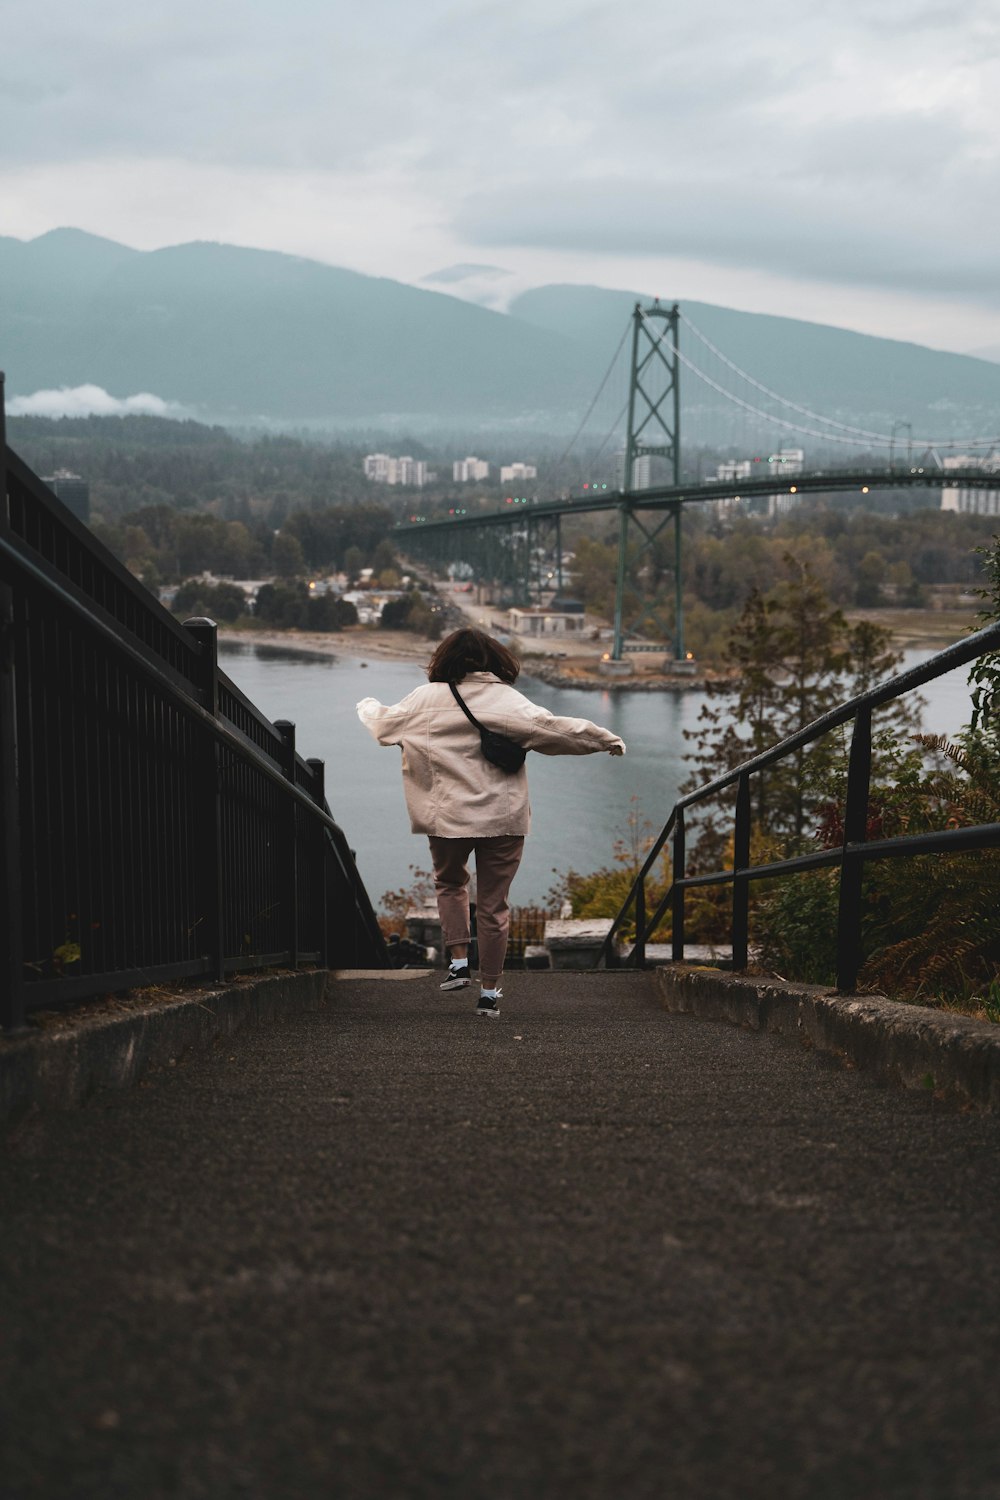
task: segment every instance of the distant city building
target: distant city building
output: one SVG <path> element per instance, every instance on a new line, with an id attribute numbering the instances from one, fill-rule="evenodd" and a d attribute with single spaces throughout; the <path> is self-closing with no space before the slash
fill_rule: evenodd
<path id="1" fill-rule="evenodd" d="M 632 488 L 638 490 L 651 488 L 652 482 L 652 455 L 644 454 L 635 459 L 633 465 Z"/>
<path id="2" fill-rule="evenodd" d="M 995 516 L 1000 515 L 1000 489 L 983 489 L 958 486 L 942 487 L 940 509 L 945 511 Z M 984 459 L 964 457 L 960 458 L 946 458 L 942 461 L 945 469 L 974 468 L 996 473 L 996 464 L 988 464 Z"/>
<path id="3" fill-rule="evenodd" d="M 587 627 L 586 618 L 578 601 L 572 600 L 554 601 L 553 605 L 561 603 L 562 608 L 511 608 L 508 613 L 509 627 L 513 635 L 523 640 L 535 640 L 548 636 L 582 635 Z"/>
<path id="4" fill-rule="evenodd" d="M 48 486 L 62 503 L 82 522 L 89 523 L 90 513 L 89 483 L 81 477 L 67 470 L 60 469 L 52 476 L 43 478 L 43 482 Z"/>
<path id="5" fill-rule="evenodd" d="M 520 462 L 500 467 L 500 481 L 502 485 L 520 480 L 533 480 L 537 478 L 537 467 Z"/>
<path id="6" fill-rule="evenodd" d="M 363 462 L 365 476 L 372 482 L 390 485 L 399 485 L 422 488 L 435 477 L 428 472 L 427 464 L 421 460 L 416 460 L 409 456 L 395 458 L 383 453 L 367 454 Z"/>
<path id="7" fill-rule="evenodd" d="M 718 464 L 716 470 L 716 480 L 723 482 L 730 482 L 746 480 L 753 478 L 766 479 L 778 472 L 783 478 L 801 475 L 804 469 L 805 455 L 801 448 L 783 448 L 768 456 L 766 460 L 761 457 L 745 459 L 731 459 Z"/>
<path id="8" fill-rule="evenodd" d="M 453 462 L 453 481 L 458 483 L 487 480 L 489 473 L 489 464 L 473 456 L 469 456 L 462 460 Z"/>
<path id="9" fill-rule="evenodd" d="M 791 476 L 799 475 L 803 473 L 805 457 L 803 448 L 783 448 L 768 457 L 769 465 L 779 467 L 782 475 Z"/>
<path id="10" fill-rule="evenodd" d="M 388 455 L 380 453 L 366 455 L 363 462 L 363 469 L 366 478 L 373 482 L 382 483 L 388 483 L 390 467 L 395 461 Z"/>
<path id="11" fill-rule="evenodd" d="M 958 454 L 951 454 L 944 457 L 940 460 L 941 466 L 945 471 L 958 470 L 979 470 L 991 473 L 1000 472 L 1000 450 L 993 448 L 989 453 L 980 455 Z"/>

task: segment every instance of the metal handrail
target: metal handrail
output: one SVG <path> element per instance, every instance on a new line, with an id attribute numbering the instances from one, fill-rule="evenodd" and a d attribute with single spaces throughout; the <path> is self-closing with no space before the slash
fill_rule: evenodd
<path id="1" fill-rule="evenodd" d="M 245 760 L 332 830 L 340 828 L 334 818 L 321 809 L 313 798 L 296 786 L 276 764 L 263 755 L 257 747 L 238 730 L 217 719 L 169 675 L 147 657 L 139 646 L 125 639 L 94 612 L 93 607 L 80 601 L 57 580 L 49 575 L 43 566 L 28 558 L 0 534 L 0 557 L 13 562 L 29 579 L 31 583 L 42 588 L 102 637 L 105 644 L 109 646 L 174 703 L 177 708 Z"/>
<path id="2" fill-rule="evenodd" d="M 614 963 L 614 939 L 635 907 L 636 941 L 624 963 L 643 967 L 646 945 L 671 906 L 673 915 L 672 957 L 675 962 L 684 960 L 684 896 L 687 888 L 733 885 L 732 966 L 736 970 L 746 969 L 748 954 L 748 882 L 839 864 L 841 870 L 837 952 L 837 988 L 846 994 L 854 991 L 861 962 L 861 884 L 864 864 L 869 860 L 1000 846 L 1000 822 L 869 841 L 865 838 L 871 767 L 871 722 L 873 710 L 1000 647 L 1000 621 L 968 636 L 921 664 L 876 685 L 774 745 L 677 800 L 615 918 L 597 960 L 597 965 Z M 843 846 L 756 865 L 750 863 L 750 777 L 852 720 L 854 725 L 849 763 Z M 734 863 L 731 869 L 690 876 L 676 874 L 685 869 L 685 810 L 734 785 L 738 786 L 734 825 Z M 645 881 L 672 833 L 674 879 L 651 916 L 646 913 Z"/>
<path id="3" fill-rule="evenodd" d="M 257 963 L 295 962 L 299 956 L 324 963 L 331 944 L 343 955 L 354 954 L 355 966 L 379 960 L 389 962 L 373 910 L 343 830 L 333 816 L 323 794 L 323 762 L 305 760 L 295 753 L 293 725 L 272 726 L 286 750 L 275 759 L 218 714 L 218 684 L 239 692 L 218 669 L 214 622 L 190 622 L 188 629 L 169 618 L 170 634 L 190 652 L 191 677 L 156 656 L 152 648 L 10 528 L 0 524 L 0 592 L 13 586 L 25 595 L 43 599 L 83 629 L 128 670 L 130 680 L 143 682 L 165 705 L 191 722 L 214 750 L 216 769 L 237 764 L 277 788 L 289 815 L 286 858 L 296 861 L 295 812 L 305 813 L 322 842 L 322 901 L 312 922 L 320 921 L 319 952 L 298 953 L 295 880 L 290 899 L 287 950 L 255 955 Z M 220 972 L 247 967 L 251 960 L 222 948 L 222 932 L 215 921 L 214 960 L 181 959 L 142 970 L 97 975 L 94 982 L 113 978 L 134 983 L 144 981 L 205 971 L 206 962 Z M 10 1028 L 22 1024 L 25 995 L 18 948 L 3 951 L 4 973 L 0 977 L 0 1019 Z M 67 1000 L 81 997 L 94 984 L 83 975 L 33 982 L 29 987 L 34 1003 L 42 991 L 57 990 Z M 327 863 L 353 917 L 332 927 L 330 907 L 325 898 Z M 3 888 L 18 886 L 13 849 L 6 850 Z M 21 483 L 36 500 L 43 488 L 32 473 L 19 463 Z M 102 564 L 102 549 L 82 530 L 77 540 Z M 3 647 L 10 649 L 13 615 L 5 604 Z M 267 724 L 257 709 L 240 695 L 245 706 Z M 158 606 L 139 598 L 137 604 L 156 611 Z M 3 447 L 8 461 L 15 456 Z"/>

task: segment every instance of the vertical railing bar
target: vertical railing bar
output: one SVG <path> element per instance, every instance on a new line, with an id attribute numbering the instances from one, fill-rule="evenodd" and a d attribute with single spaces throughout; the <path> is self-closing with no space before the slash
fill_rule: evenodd
<path id="1" fill-rule="evenodd" d="M 18 763 L 16 653 L 16 607 L 13 587 L 0 583 L 0 912 L 3 918 L 0 924 L 0 1025 L 10 1033 L 17 1034 L 24 1028 L 23 928 L 19 767 Z M 5 376 L 0 371 L 0 533 L 11 533 L 8 497 L 6 451 Z"/>
<path id="2" fill-rule="evenodd" d="M 858 707 L 850 750 L 847 791 L 844 818 L 844 855 L 841 862 L 837 942 L 837 990 L 843 993 L 854 993 L 862 960 L 861 947 L 862 886 L 864 875 L 864 861 L 860 858 L 847 858 L 847 846 L 862 844 L 866 841 L 871 768 L 871 705 L 865 704 Z"/>
<path id="3" fill-rule="evenodd" d="M 646 959 L 646 903 L 645 876 L 641 875 L 636 893 L 636 939 L 632 956 L 634 966 L 641 969 L 645 967 Z"/>
<path id="4" fill-rule="evenodd" d="M 290 967 L 296 967 L 298 962 L 299 941 L 298 928 L 298 868 L 297 804 L 292 802 L 287 808 L 279 804 L 277 812 L 283 831 L 287 884 L 281 882 L 287 891 L 288 911 L 284 925 L 286 933 Z M 281 736 L 284 754 L 284 771 L 291 783 L 295 785 L 296 771 L 295 724 L 287 720 L 275 720 L 275 727 Z"/>
<path id="5" fill-rule="evenodd" d="M 202 909 L 204 913 L 206 930 L 203 941 L 207 943 L 215 977 L 220 980 L 225 977 L 224 928 L 224 896 L 227 873 L 223 863 L 220 744 L 212 735 L 206 744 L 195 749 L 206 768 L 204 785 L 203 820 L 199 818 L 203 891 Z M 218 715 L 218 647 L 216 622 L 203 617 L 196 617 L 183 622 L 201 649 L 201 659 L 198 664 L 198 686 L 203 694 L 203 705 L 213 718 Z"/>
<path id="6" fill-rule="evenodd" d="M 313 914 L 313 920 L 316 925 L 316 944 L 310 943 L 310 947 L 315 946 L 319 949 L 319 963 L 322 968 L 328 967 L 328 943 L 326 921 L 328 895 L 327 890 L 327 864 L 325 830 L 322 824 L 314 824 L 313 841 L 318 852 L 312 866 L 316 871 L 318 905 Z M 309 758 L 307 762 L 313 775 L 313 793 L 318 807 L 325 809 L 325 763 L 323 759 Z"/>
<path id="7" fill-rule="evenodd" d="M 750 864 L 751 809 L 749 774 L 745 773 L 739 777 L 734 824 L 734 873 L 732 903 L 732 967 L 735 972 L 742 972 L 747 968 L 749 940 L 748 922 L 749 912 L 749 880 L 740 877 L 740 872 L 746 871 Z"/>
<path id="8" fill-rule="evenodd" d="M 685 945 L 685 888 L 677 883 L 684 878 L 686 863 L 685 834 L 685 808 L 677 807 L 672 852 L 672 876 L 673 884 L 672 907 L 672 943 L 671 954 L 673 962 L 683 962 Z"/>

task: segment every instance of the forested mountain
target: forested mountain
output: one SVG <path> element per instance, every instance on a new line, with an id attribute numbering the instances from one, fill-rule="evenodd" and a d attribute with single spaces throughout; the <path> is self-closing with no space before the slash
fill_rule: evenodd
<path id="1" fill-rule="evenodd" d="M 9 398 L 47 388 L 95 384 L 120 397 L 146 391 L 214 422 L 278 421 L 391 427 L 406 424 L 412 430 L 521 428 L 527 435 L 573 431 L 601 379 L 639 293 L 580 286 L 548 286 L 523 294 L 506 315 L 449 296 L 275 252 L 198 242 L 144 253 L 77 230 L 62 229 L 28 242 L 0 237 L 0 368 L 7 369 Z M 682 301 L 683 310 L 729 357 L 766 384 L 831 416 L 881 428 L 904 419 L 943 438 L 1000 431 L 1000 365 L 801 321 Z M 685 372 L 682 381 L 685 411 L 702 415 L 721 402 Z M 714 374 L 711 358 L 684 332 L 683 350 Z"/>
<path id="2" fill-rule="evenodd" d="M 28 243 L 0 238 L 0 368 L 7 368 L 9 395 L 92 382 L 117 395 L 147 391 L 216 421 L 373 419 L 419 414 L 436 421 L 466 418 L 477 422 L 520 414 L 547 430 L 565 425 L 584 399 L 590 371 L 581 371 L 578 350 L 566 339 L 452 297 L 282 254 L 201 242 L 140 253 L 74 230 L 58 230 Z"/>

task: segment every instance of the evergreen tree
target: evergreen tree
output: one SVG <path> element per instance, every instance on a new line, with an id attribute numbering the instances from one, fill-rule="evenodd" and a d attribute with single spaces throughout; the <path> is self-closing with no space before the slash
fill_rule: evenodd
<path id="1" fill-rule="evenodd" d="M 786 553 L 784 578 L 768 594 L 752 591 L 731 634 L 724 659 L 730 674 L 710 689 L 710 700 L 702 709 L 698 729 L 687 734 L 698 746 L 689 757 L 696 769 L 682 789 L 691 791 L 787 738 L 891 673 L 900 657 L 889 649 L 887 632 L 866 622 L 852 627 L 832 604 L 808 563 Z M 791 850 L 801 848 L 813 830 L 817 814 L 846 770 L 847 736 L 836 731 L 802 748 L 752 778 L 753 821 L 756 840 Z M 702 820 L 696 862 L 699 867 L 718 866 L 729 834 L 735 791 L 732 787 L 695 813 Z M 892 713 L 898 725 L 913 725 L 918 705 L 902 699 Z"/>

